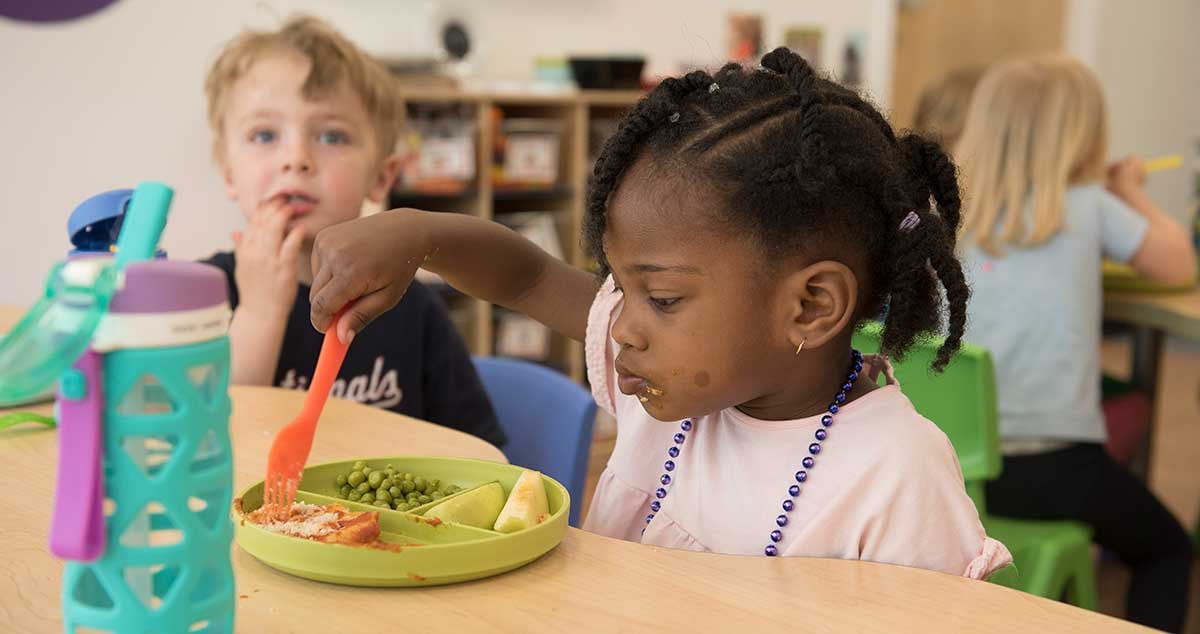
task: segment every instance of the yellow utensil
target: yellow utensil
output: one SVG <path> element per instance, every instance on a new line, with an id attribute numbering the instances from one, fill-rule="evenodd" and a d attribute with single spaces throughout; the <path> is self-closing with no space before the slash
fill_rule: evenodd
<path id="1" fill-rule="evenodd" d="M 1144 163 L 1144 167 L 1147 173 L 1175 169 L 1181 167 L 1183 163 L 1183 155 L 1175 154 L 1157 157 L 1149 160 Z"/>

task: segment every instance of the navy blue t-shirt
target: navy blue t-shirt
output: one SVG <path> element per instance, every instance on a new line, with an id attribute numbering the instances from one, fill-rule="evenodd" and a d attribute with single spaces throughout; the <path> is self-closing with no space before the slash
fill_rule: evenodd
<path id="1" fill-rule="evenodd" d="M 330 394 L 435 423 L 477 436 L 500 448 L 508 440 L 499 424 L 463 341 L 452 323 L 440 298 L 415 280 L 400 302 L 356 335 Z M 324 336 L 313 328 L 310 319 L 309 287 L 300 283 L 286 327 L 273 384 L 280 387 L 305 390 L 312 376 Z M 239 294 L 234 277 L 235 261 L 233 253 L 221 252 L 204 261 L 222 269 L 227 275 L 231 308 L 239 304 Z"/>

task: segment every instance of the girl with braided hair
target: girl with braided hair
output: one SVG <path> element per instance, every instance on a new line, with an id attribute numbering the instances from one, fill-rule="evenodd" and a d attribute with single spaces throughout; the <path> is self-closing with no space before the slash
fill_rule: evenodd
<path id="1" fill-rule="evenodd" d="M 352 304 L 342 324 L 352 332 L 397 301 L 419 266 L 434 270 L 463 292 L 520 311 L 585 344 L 589 380 L 596 400 L 619 421 L 616 447 L 595 494 L 585 528 L 609 536 L 669 547 L 740 554 L 834 557 L 895 563 L 981 578 L 1010 560 L 1004 546 L 987 538 L 965 489 L 954 451 L 943 433 L 917 413 L 892 379 L 878 387 L 875 377 L 891 374 L 885 359 L 851 350 L 854 327 L 889 306 L 882 339 L 885 353 L 900 357 L 918 334 L 940 328 L 942 287 L 949 307 L 946 341 L 934 364 L 943 367 L 961 340 L 968 293 L 954 251 L 960 204 L 953 165 L 937 145 L 916 136 L 897 137 L 885 119 L 857 94 L 816 75 L 806 61 L 783 48 L 764 56 L 760 70 L 729 64 L 714 75 L 701 71 L 663 81 L 628 114 L 595 163 L 584 224 L 584 241 L 601 266 L 600 280 L 551 257 L 500 225 L 461 215 L 395 210 L 322 232 L 316 240 L 313 323 L 323 330 L 342 306 Z"/>

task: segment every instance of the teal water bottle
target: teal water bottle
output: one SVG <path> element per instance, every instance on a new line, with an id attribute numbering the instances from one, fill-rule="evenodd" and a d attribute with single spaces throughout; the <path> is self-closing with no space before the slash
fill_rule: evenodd
<path id="1" fill-rule="evenodd" d="M 59 454 L 50 540 L 50 552 L 66 561 L 61 589 L 64 631 L 151 632 L 232 632 L 234 619 L 234 584 L 230 556 L 233 529 L 229 516 L 232 493 L 232 458 L 229 434 L 229 309 L 224 274 L 204 264 L 153 259 L 173 192 L 159 183 L 142 183 L 134 193 L 123 223 L 115 256 L 77 256 L 55 267 L 48 279 L 44 295 L 0 344 L 0 401 L 20 401 L 42 392 L 58 378 L 57 413 Z"/>
<path id="2" fill-rule="evenodd" d="M 229 432 L 229 312 L 224 275 L 214 267 L 188 262 L 155 260 L 134 262 L 124 268 L 124 285 L 115 294 L 92 340 L 91 352 L 99 357 L 98 377 L 83 377 L 82 383 L 97 382 L 102 386 L 102 406 L 105 547 L 96 561 L 67 561 L 62 596 L 65 623 L 68 633 L 80 626 L 124 632 L 232 632 L 234 609 L 234 579 L 229 555 L 233 529 L 228 515 L 232 493 L 232 460 Z M 64 407 L 60 413 L 64 428 L 72 424 Z"/>

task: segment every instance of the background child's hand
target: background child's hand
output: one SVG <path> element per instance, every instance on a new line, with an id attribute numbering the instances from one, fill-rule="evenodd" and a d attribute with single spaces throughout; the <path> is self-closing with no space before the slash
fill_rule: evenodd
<path id="1" fill-rule="evenodd" d="M 282 198 L 276 197 L 261 204 L 251 217 L 245 230 L 233 234 L 236 262 L 235 277 L 240 297 L 239 310 L 246 310 L 264 319 L 284 319 L 291 310 L 297 287 L 299 253 L 304 239 L 304 230 L 298 227 L 288 232 L 287 225 L 291 217 Z"/>
<path id="2" fill-rule="evenodd" d="M 405 215 L 394 212 L 383 212 L 326 228 L 317 234 L 312 255 L 314 278 L 310 294 L 312 308 L 311 319 L 314 327 L 323 332 L 328 328 L 334 316 L 346 305 L 354 303 L 338 324 L 338 337 L 348 344 L 353 336 L 374 319 L 397 304 L 404 294 L 428 253 L 427 240 L 414 223 L 405 223 Z"/>
<path id="3" fill-rule="evenodd" d="M 1107 170 L 1106 187 L 1113 194 L 1129 202 L 1138 194 L 1142 192 L 1146 179 L 1146 170 L 1141 160 L 1135 156 L 1128 156 L 1110 165 Z"/>

